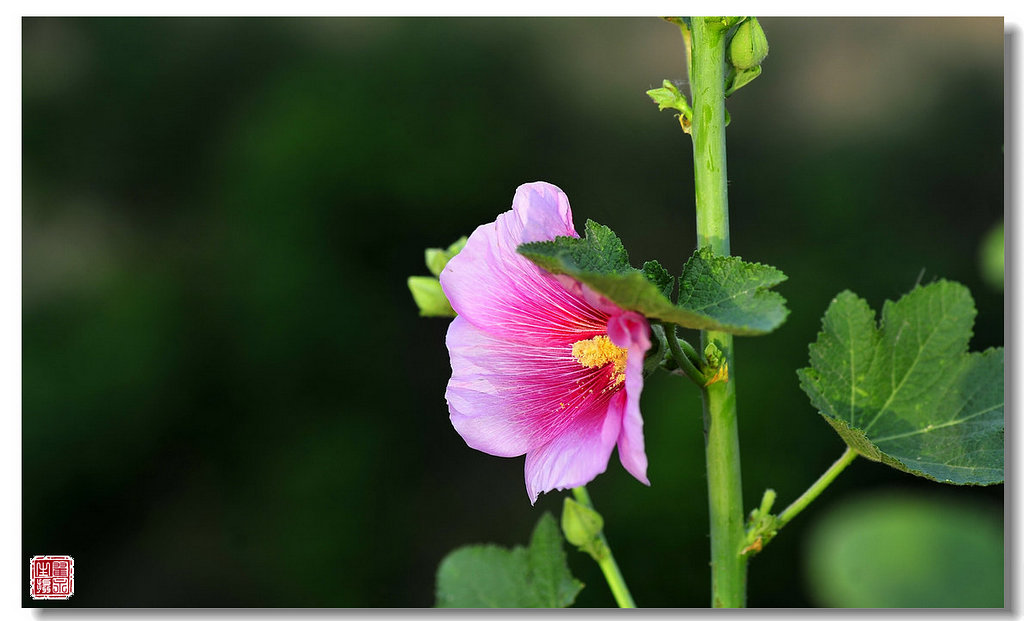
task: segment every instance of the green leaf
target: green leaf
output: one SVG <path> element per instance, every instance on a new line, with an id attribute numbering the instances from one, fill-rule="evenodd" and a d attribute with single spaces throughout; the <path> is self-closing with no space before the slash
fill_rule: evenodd
<path id="1" fill-rule="evenodd" d="M 583 584 L 574 578 L 568 568 L 558 525 L 550 513 L 545 512 L 534 529 L 529 548 L 517 546 L 510 549 L 492 544 L 464 546 L 448 554 L 439 566 L 437 576 L 436 607 L 483 607 L 506 608 L 532 607 L 553 608 L 567 607 L 573 603 Z"/>
<path id="2" fill-rule="evenodd" d="M 847 290 L 837 296 L 826 311 L 817 341 L 809 347 L 811 367 L 799 370 L 800 385 L 813 404 L 849 446 L 866 457 L 919 476 L 946 483 L 986 485 L 1003 482 L 1003 348 L 989 349 L 982 353 L 966 353 L 976 311 L 969 291 L 961 284 L 942 280 L 913 290 L 897 302 L 885 301 L 880 327 L 875 324 L 875 315 L 866 302 Z"/>
<path id="3" fill-rule="evenodd" d="M 456 314 L 445 295 L 437 278 L 426 276 L 410 276 L 407 281 L 410 291 L 420 311 L 420 316 L 435 317 L 455 317 Z"/>
<path id="4" fill-rule="evenodd" d="M 656 286 L 658 290 L 666 299 L 670 298 L 675 287 L 675 278 L 657 261 L 652 260 L 644 263 L 642 270 L 645 277 Z"/>
<path id="5" fill-rule="evenodd" d="M 780 294 L 769 289 L 787 279 L 779 269 L 762 264 L 745 262 L 739 257 L 723 257 L 715 255 L 710 248 L 700 248 L 688 261 L 680 278 L 678 308 L 703 315 L 713 320 L 715 326 L 685 326 L 694 328 L 718 330 L 740 334 L 760 334 L 771 332 L 784 322 L 789 312 L 785 305 L 785 300 Z"/>
<path id="6" fill-rule="evenodd" d="M 767 289 L 787 279 L 782 272 L 772 267 L 743 261 L 738 257 L 719 257 L 708 248 L 699 248 L 687 262 L 679 279 L 679 297 L 677 305 L 670 300 L 674 280 L 662 266 L 655 261 L 647 262 L 641 271 L 630 265 L 628 255 L 619 238 L 607 227 L 588 219 L 584 238 L 559 237 L 552 241 L 534 242 L 519 246 L 518 251 L 543 269 L 556 274 L 566 274 L 583 283 L 624 309 L 637 311 L 649 318 L 676 324 L 687 328 L 722 331 L 740 335 L 755 335 L 770 332 L 782 324 L 788 313 L 783 296 Z"/>
<path id="7" fill-rule="evenodd" d="M 898 495 L 868 496 L 842 502 L 823 516 L 808 533 L 806 571 L 812 593 L 820 606 L 860 608 L 889 607 L 942 608 L 965 607 L 1003 607 L 1004 555 L 1001 506 L 970 503 L 963 497 L 950 498 L 902 494 Z"/>

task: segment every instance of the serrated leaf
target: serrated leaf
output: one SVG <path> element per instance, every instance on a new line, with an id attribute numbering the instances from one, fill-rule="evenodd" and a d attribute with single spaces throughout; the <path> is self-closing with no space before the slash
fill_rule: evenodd
<path id="1" fill-rule="evenodd" d="M 666 299 L 670 298 L 675 287 L 675 278 L 657 261 L 652 260 L 645 262 L 642 268 L 642 272 L 647 279 L 656 286 L 658 290 Z"/>
<path id="2" fill-rule="evenodd" d="M 679 299 L 676 305 L 670 299 L 674 279 L 656 262 L 647 262 L 641 271 L 630 265 L 628 255 L 619 238 L 607 227 L 588 219 L 584 238 L 560 237 L 552 241 L 530 243 L 519 246 L 518 251 L 543 269 L 556 274 L 565 274 L 587 285 L 622 308 L 639 312 L 649 318 L 677 324 L 687 328 L 722 331 L 740 335 L 764 334 L 780 326 L 788 314 L 783 296 L 767 289 L 787 279 L 782 272 L 770 266 L 745 262 L 738 257 L 718 257 L 708 248 L 698 249 L 687 262 L 679 279 Z"/>
<path id="3" fill-rule="evenodd" d="M 437 576 L 436 607 L 505 608 L 538 607 L 547 608 L 567 607 L 573 603 L 583 584 L 574 578 L 568 568 L 559 527 L 550 513 L 545 512 L 536 525 L 528 548 L 517 546 L 510 549 L 492 544 L 463 546 L 448 554 L 439 566 Z"/>
<path id="4" fill-rule="evenodd" d="M 785 305 L 785 299 L 778 293 L 769 289 L 786 280 L 786 275 L 776 268 L 758 263 L 745 262 L 739 257 L 723 257 L 715 255 L 709 248 L 701 248 L 687 261 L 680 279 L 678 307 L 710 317 L 721 327 L 709 328 L 740 334 L 760 334 L 772 331 L 784 322 L 789 312 Z"/>
<path id="5" fill-rule="evenodd" d="M 836 297 L 826 311 L 817 341 L 809 347 L 811 367 L 799 370 L 800 385 L 812 402 L 848 445 L 868 458 L 919 476 L 946 483 L 986 485 L 1003 482 L 1003 348 L 971 353 L 966 352 L 976 312 L 969 290 L 959 283 L 940 281 L 913 290 L 896 302 L 886 301 L 883 307 L 881 325 L 876 327 L 874 310 L 849 290 Z"/>

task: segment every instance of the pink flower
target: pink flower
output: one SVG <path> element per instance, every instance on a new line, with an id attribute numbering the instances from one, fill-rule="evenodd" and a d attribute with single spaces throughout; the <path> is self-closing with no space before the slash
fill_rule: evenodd
<path id="1" fill-rule="evenodd" d="M 650 346 L 648 321 L 640 314 L 623 310 L 569 277 L 549 274 L 515 251 L 520 244 L 563 236 L 577 237 L 567 196 L 552 184 L 537 182 L 518 187 L 511 211 L 500 214 L 494 222 L 477 227 L 463 250 L 450 261 L 439 277 L 442 287 L 457 314 L 446 335 L 453 373 L 446 392 L 452 424 L 470 447 L 502 458 L 526 454 L 525 473 L 527 491 L 532 504 L 540 493 L 584 485 L 605 470 L 615 445 L 624 468 L 640 481 L 649 486 L 639 403 L 644 356 Z"/>

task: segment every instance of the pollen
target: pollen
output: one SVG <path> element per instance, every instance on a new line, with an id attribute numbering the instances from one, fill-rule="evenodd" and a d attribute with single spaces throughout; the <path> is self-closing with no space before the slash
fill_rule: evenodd
<path id="1" fill-rule="evenodd" d="M 578 341 L 572 345 L 572 356 L 582 366 L 590 368 L 598 368 L 613 363 L 613 386 L 617 386 L 624 381 L 627 355 L 627 350 L 613 344 L 608 336 L 600 335 L 590 339 Z"/>

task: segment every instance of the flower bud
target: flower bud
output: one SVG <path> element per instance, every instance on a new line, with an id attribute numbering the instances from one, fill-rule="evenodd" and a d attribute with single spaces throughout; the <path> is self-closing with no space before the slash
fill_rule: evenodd
<path id="1" fill-rule="evenodd" d="M 746 70 L 760 65 L 769 53 L 769 47 L 765 34 L 758 21 L 755 17 L 751 17 L 739 25 L 729 45 L 729 54 L 732 65 L 741 70 Z"/>
<path id="2" fill-rule="evenodd" d="M 601 547 L 599 536 L 603 529 L 603 518 L 598 512 L 577 502 L 567 496 L 564 501 L 561 519 L 563 532 L 567 541 L 595 557 L 600 553 Z"/>
<path id="3" fill-rule="evenodd" d="M 705 375 L 708 379 L 704 385 L 705 387 L 717 382 L 727 382 L 729 378 L 728 371 L 728 362 L 723 352 L 712 342 L 704 348 L 704 355 L 707 362 L 707 366 L 704 370 Z"/>

